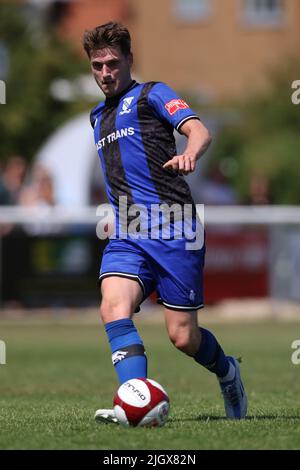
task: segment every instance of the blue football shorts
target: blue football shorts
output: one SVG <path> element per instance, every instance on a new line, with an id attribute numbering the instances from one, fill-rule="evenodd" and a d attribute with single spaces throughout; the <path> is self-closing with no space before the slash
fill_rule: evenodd
<path id="1" fill-rule="evenodd" d="M 205 252 L 205 246 L 197 250 L 185 250 L 185 239 L 161 240 L 153 240 L 111 239 L 105 249 L 103 254 L 99 279 L 111 276 L 118 276 L 136 280 L 142 287 L 144 300 L 155 290 L 158 296 L 157 302 L 172 310 L 195 310 L 203 307 L 203 272 Z"/>

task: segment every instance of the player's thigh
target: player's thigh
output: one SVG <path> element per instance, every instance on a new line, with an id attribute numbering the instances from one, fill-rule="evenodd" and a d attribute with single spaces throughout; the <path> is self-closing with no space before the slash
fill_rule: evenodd
<path id="1" fill-rule="evenodd" d="M 141 286 L 136 280 L 115 276 L 110 276 L 103 279 L 101 283 L 101 298 L 102 296 L 100 311 L 103 322 L 106 323 L 124 318 L 131 318 L 137 307 L 141 302 L 143 298 L 143 292 Z"/>

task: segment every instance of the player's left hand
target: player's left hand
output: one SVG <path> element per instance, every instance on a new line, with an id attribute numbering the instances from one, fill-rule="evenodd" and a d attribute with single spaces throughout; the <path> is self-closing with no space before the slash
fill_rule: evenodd
<path id="1" fill-rule="evenodd" d="M 163 165 L 163 168 L 172 169 L 176 171 L 178 171 L 178 173 L 182 175 L 186 175 L 194 171 L 196 166 L 196 157 L 192 157 L 192 156 L 187 154 L 183 154 L 181 155 L 177 155 L 175 156 Z"/>

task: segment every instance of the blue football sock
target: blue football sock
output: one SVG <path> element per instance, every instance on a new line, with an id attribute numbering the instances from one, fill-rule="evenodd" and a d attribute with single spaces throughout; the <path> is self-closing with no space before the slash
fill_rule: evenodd
<path id="1" fill-rule="evenodd" d="M 202 337 L 199 349 L 194 357 L 195 361 L 202 365 L 209 370 L 214 373 L 219 377 L 225 377 L 229 370 L 230 363 L 225 354 L 223 350 L 217 341 L 215 337 L 210 331 L 200 327 Z"/>
<path id="2" fill-rule="evenodd" d="M 147 360 L 143 343 L 131 319 L 122 319 L 105 324 L 105 328 L 109 341 L 112 353 L 112 360 L 121 384 L 132 378 L 147 377 Z"/>

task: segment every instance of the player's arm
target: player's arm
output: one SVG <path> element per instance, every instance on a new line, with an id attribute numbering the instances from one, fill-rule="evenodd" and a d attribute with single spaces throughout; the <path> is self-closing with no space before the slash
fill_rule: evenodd
<path id="1" fill-rule="evenodd" d="M 175 170 L 181 174 L 186 175 L 195 170 L 197 160 L 202 156 L 209 146 L 212 140 L 212 138 L 206 127 L 197 119 L 189 119 L 188 121 L 184 122 L 180 128 L 180 133 L 184 134 L 188 139 L 186 148 L 183 154 L 175 156 L 162 166 L 163 168 L 167 168 Z"/>

